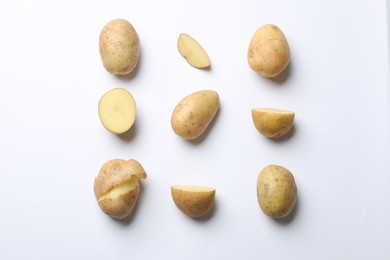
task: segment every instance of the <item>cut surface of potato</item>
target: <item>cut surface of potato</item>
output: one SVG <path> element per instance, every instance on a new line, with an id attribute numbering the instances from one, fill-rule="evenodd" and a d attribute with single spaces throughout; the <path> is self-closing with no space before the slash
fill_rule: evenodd
<path id="1" fill-rule="evenodd" d="M 282 136 L 288 133 L 292 128 L 295 116 L 295 113 L 287 110 L 276 109 L 272 108 L 253 108 L 252 111 L 252 116 L 253 122 L 257 130 L 262 134 L 267 137 L 272 138 L 277 138 Z"/>
<path id="2" fill-rule="evenodd" d="M 201 45 L 193 38 L 190 35 L 183 33 L 179 36 L 178 40 L 177 45 L 179 52 L 187 61 L 190 65 L 196 68 L 206 68 L 210 66 L 210 62 L 209 58 L 207 54 Z"/>
<path id="3" fill-rule="evenodd" d="M 109 131 L 115 134 L 121 134 L 127 132 L 131 128 L 135 121 L 136 117 L 136 104 L 134 99 L 130 92 L 125 89 L 121 88 L 114 88 L 109 91 L 102 96 L 99 102 L 98 107 L 98 111 L 100 120 L 104 127 Z"/>
<path id="4" fill-rule="evenodd" d="M 173 185 L 171 188 L 171 194 L 174 202 L 177 207 L 185 214 L 193 218 L 201 217 L 208 213 L 214 204 L 215 196 L 215 189 L 210 187 L 203 186 L 183 185 Z"/>
<path id="5" fill-rule="evenodd" d="M 132 159 L 127 161 L 120 159 L 115 159 L 107 162 L 103 165 L 98 175 L 95 179 L 94 186 L 94 191 L 98 204 L 102 211 L 114 218 L 122 219 L 130 215 L 137 201 L 139 193 L 139 180 L 147 177 L 146 173 L 141 164 L 137 161 Z"/>

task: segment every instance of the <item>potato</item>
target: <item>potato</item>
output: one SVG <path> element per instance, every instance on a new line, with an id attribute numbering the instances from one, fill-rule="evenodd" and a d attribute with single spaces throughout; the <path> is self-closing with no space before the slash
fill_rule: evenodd
<path id="1" fill-rule="evenodd" d="M 140 42 L 138 34 L 131 23 L 124 19 L 119 18 L 110 21 L 105 25 L 100 34 L 99 41 L 99 51 L 104 68 L 109 72 L 113 74 L 127 74 L 134 70 L 134 69 L 138 63 L 140 55 Z"/>
<path id="2" fill-rule="evenodd" d="M 295 113 L 290 111 L 278 109 L 270 108 L 253 108 L 252 111 L 252 119 L 255 126 L 258 131 L 265 136 L 271 138 L 277 138 L 282 136 L 288 133 L 292 128 L 295 116 Z"/>
<path id="3" fill-rule="evenodd" d="M 215 196 L 215 189 L 210 187 L 200 186 L 179 185 L 175 185 L 171 187 L 171 194 L 174 202 L 177 207 L 185 214 L 193 218 L 201 217 L 208 213 L 214 204 Z"/>
<path id="4" fill-rule="evenodd" d="M 268 216 L 275 218 L 282 218 L 287 216 L 293 209 L 296 203 L 297 197 L 297 188 L 295 182 L 294 177 L 290 171 L 285 168 L 281 166 L 275 165 L 269 165 L 263 169 L 260 173 L 258 177 L 257 186 L 257 196 L 259 205 L 262 211 Z"/>
<path id="5" fill-rule="evenodd" d="M 187 61 L 190 65 L 196 68 L 206 68 L 210 66 L 210 61 L 208 56 L 201 45 L 193 38 L 190 35 L 183 33 L 179 36 L 178 40 L 177 45 L 179 52 Z"/>
<path id="6" fill-rule="evenodd" d="M 290 61 L 290 49 L 287 41 L 282 31 L 276 26 L 271 24 L 267 24 L 257 29 L 252 38 L 249 45 L 248 52 L 247 56 L 249 65 L 253 70 L 259 73 L 263 76 L 269 78 L 275 77 L 278 75 L 286 68 Z"/>
<path id="7" fill-rule="evenodd" d="M 212 120 L 217 112 L 219 108 L 219 97 L 216 91 L 209 90 L 201 90 L 193 93 L 183 98 L 176 106 L 172 114 L 171 121 L 171 125 L 174 132 L 179 136 L 185 139 L 190 140 L 194 139 L 198 137 L 205 131 L 209 124 Z"/>
<path id="8" fill-rule="evenodd" d="M 98 111 L 100 120 L 104 127 L 109 131 L 115 134 L 120 134 L 124 133 L 130 129 L 134 123 L 136 118 L 136 104 L 134 99 L 130 92 L 125 89 L 121 88 L 115 88 L 110 90 L 102 96 L 99 102 L 98 107 Z"/>
<path id="9" fill-rule="evenodd" d="M 106 162 L 102 167 L 94 182 L 94 193 L 99 205 L 103 212 L 117 219 L 122 219 L 130 215 L 137 201 L 139 193 L 139 179 L 143 179 L 147 177 L 146 173 L 141 164 L 137 161 L 133 159 L 127 161 L 120 159 L 114 159 Z"/>

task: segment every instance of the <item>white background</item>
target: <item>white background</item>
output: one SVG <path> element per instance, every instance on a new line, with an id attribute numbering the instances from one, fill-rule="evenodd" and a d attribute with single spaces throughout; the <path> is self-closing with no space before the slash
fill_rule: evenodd
<path id="1" fill-rule="evenodd" d="M 130 1 L 80 1 L 17 0 L 0 2 L 0 177 L 0 259 L 268 259 L 390 259 L 390 108 L 388 23 L 386 1 L 265 0 L 215 1 L 202 0 Z M 116 221 L 101 212 L 93 195 L 93 181 L 103 163 L 112 158 L 137 159 L 147 171 L 148 178 L 142 182 L 142 190 L 134 213 L 124 221 Z M 118 17 L 128 19 L 137 30 L 141 40 L 142 56 L 137 70 L 129 76 L 117 77 L 105 72 L 98 51 L 98 39 L 101 28 L 110 20 Z M 290 45 L 292 55 L 291 64 L 281 76 L 273 80 L 263 78 L 250 70 L 245 57 L 249 42 L 255 30 L 265 23 L 274 23 L 284 31 Z M 271 163 L 279 164 L 291 170 L 295 177 L 299 194 L 296 209 L 288 219 L 276 221 L 265 216 L 258 207 L 256 195 L 256 180 L 261 169 Z M 206 134 L 196 142 L 184 141 L 174 134 L 170 125 L 171 111 L 182 97 L 200 89 L 214 89 L 219 93 L 221 101 L 220 111 Z M 98 99 L 114 86 L 130 90 L 137 102 L 137 117 L 135 126 L 128 134 L 118 137 L 106 131 L 99 121 L 97 110 Z M 169 189 L 174 184 L 212 185 L 217 191 L 215 208 L 207 217 L 197 220 L 189 219 L 174 206 Z M 275 142 L 260 135 L 253 126 L 250 112 L 252 107 L 272 107 L 296 111 L 295 127 L 289 136 Z M 179 54 L 176 45 L 178 35 L 183 32 L 190 34 L 201 43 L 210 56 L 212 65 L 209 71 L 193 69 Z"/>

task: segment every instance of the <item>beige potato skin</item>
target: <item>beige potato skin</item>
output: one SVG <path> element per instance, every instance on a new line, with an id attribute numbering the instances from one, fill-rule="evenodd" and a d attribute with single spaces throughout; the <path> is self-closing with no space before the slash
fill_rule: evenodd
<path id="1" fill-rule="evenodd" d="M 263 135 L 269 138 L 278 138 L 283 136 L 287 134 L 292 128 L 295 116 L 295 113 L 291 111 L 271 108 L 254 108 L 251 112 L 254 125 L 259 132 Z"/>
<path id="2" fill-rule="evenodd" d="M 114 159 L 108 161 L 103 165 L 94 181 L 94 193 L 99 205 L 103 212 L 113 217 L 113 218 L 122 219 L 130 215 L 137 201 L 139 193 L 139 185 L 138 180 L 143 179 L 147 177 L 146 173 L 141 164 L 137 161 L 133 159 L 127 161 L 120 159 Z M 132 189 L 113 198 L 109 197 L 101 200 L 100 198 L 107 193 L 127 182 L 133 182 L 133 187 Z"/>
<path id="3" fill-rule="evenodd" d="M 211 188 L 207 191 L 199 192 L 193 191 L 189 191 L 178 188 L 179 186 L 175 185 L 171 187 L 171 194 L 174 202 L 177 207 L 185 214 L 193 218 L 197 218 L 206 215 L 210 211 L 214 204 L 215 198 L 215 189 Z"/>
<path id="4" fill-rule="evenodd" d="M 139 192 L 139 186 L 136 187 L 136 188 L 132 190 L 127 193 L 121 195 L 115 199 L 109 199 L 99 200 L 98 203 L 99 206 L 102 210 L 105 213 L 116 219 L 121 219 L 125 218 L 130 215 L 134 208 L 136 204 L 138 198 Z"/>
<path id="5" fill-rule="evenodd" d="M 272 78 L 278 75 L 286 68 L 290 61 L 291 54 L 290 53 L 290 49 L 287 41 L 282 31 L 275 25 L 271 24 L 267 24 L 257 29 L 252 38 L 250 42 L 247 55 L 248 63 L 252 70 L 259 73 L 263 76 L 268 78 Z"/>
<path id="6" fill-rule="evenodd" d="M 216 91 L 210 90 L 201 90 L 193 93 L 183 98 L 176 106 L 173 111 L 171 119 L 171 125 L 174 132 L 179 136 L 183 138 L 188 140 L 192 140 L 200 136 L 206 129 L 214 117 L 217 112 L 219 108 L 219 97 Z"/>
<path id="7" fill-rule="evenodd" d="M 260 173 L 258 177 L 257 186 L 257 196 L 259 205 L 262 211 L 268 216 L 274 218 L 281 218 L 285 217 L 290 214 L 295 206 L 297 198 L 297 189 L 294 177 L 291 172 L 287 169 L 281 166 L 277 165 L 269 165 L 263 169 Z"/>
<path id="8" fill-rule="evenodd" d="M 109 72 L 113 74 L 118 74 L 120 75 L 127 74 L 134 70 L 138 63 L 140 55 L 140 42 L 138 34 L 131 23 L 124 19 L 119 18 L 110 21 L 105 25 L 100 34 L 99 41 L 99 51 L 104 68 Z"/>

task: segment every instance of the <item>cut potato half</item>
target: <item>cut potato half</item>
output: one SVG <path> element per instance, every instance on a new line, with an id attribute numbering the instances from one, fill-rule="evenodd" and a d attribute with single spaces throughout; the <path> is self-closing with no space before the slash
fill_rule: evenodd
<path id="1" fill-rule="evenodd" d="M 98 107 L 98 111 L 100 120 L 104 127 L 109 131 L 115 134 L 122 134 L 126 132 L 131 128 L 135 121 L 136 115 L 136 104 L 134 99 L 131 93 L 125 89 L 121 88 L 115 88 L 110 90 L 102 96 L 99 102 Z"/>
<path id="2" fill-rule="evenodd" d="M 295 113 L 287 110 L 276 109 L 272 108 L 253 108 L 252 111 L 252 116 L 253 122 L 257 130 L 262 134 L 267 137 L 272 138 L 277 138 L 282 136 L 288 133 L 292 128 L 295 116 Z"/>
<path id="3" fill-rule="evenodd" d="M 215 196 L 215 189 L 210 187 L 203 186 L 181 185 L 173 185 L 171 188 L 171 194 L 174 202 L 177 207 L 185 214 L 193 218 L 201 217 L 208 213 L 214 204 Z"/>
<path id="4" fill-rule="evenodd" d="M 179 36 L 177 44 L 179 52 L 187 61 L 190 65 L 196 68 L 206 68 L 210 66 L 210 62 L 209 58 L 207 54 L 201 45 L 193 38 L 190 35 L 183 33 Z"/>

